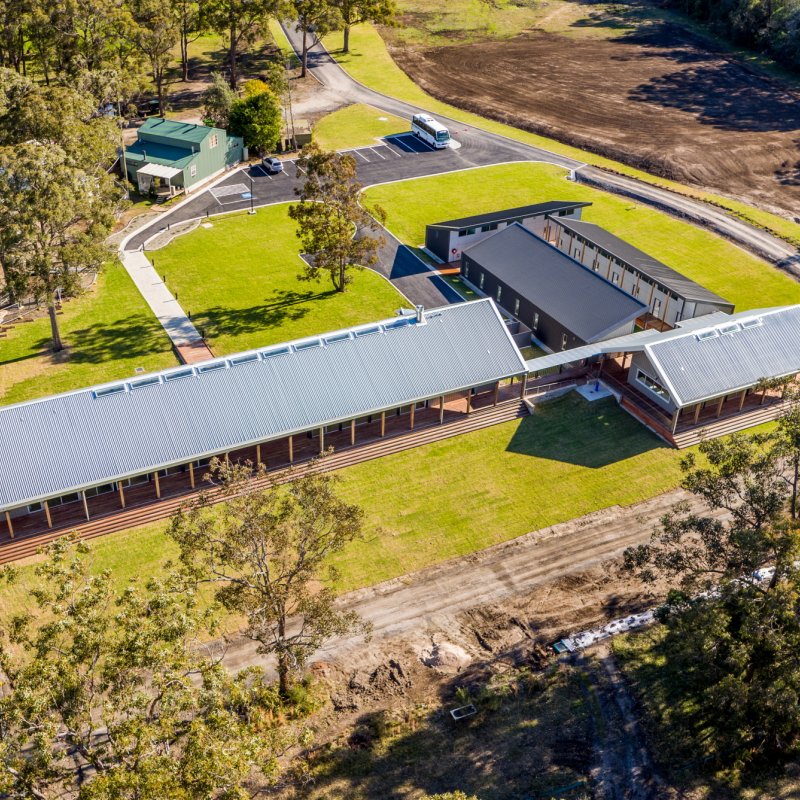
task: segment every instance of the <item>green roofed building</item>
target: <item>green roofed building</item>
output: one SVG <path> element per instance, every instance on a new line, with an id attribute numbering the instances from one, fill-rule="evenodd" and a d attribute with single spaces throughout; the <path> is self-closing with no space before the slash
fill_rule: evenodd
<path id="1" fill-rule="evenodd" d="M 125 149 L 125 163 L 129 180 L 135 184 L 141 193 L 147 193 L 153 188 L 166 188 L 170 194 L 191 191 L 192 187 L 242 161 L 244 154 L 243 142 L 241 138 L 230 135 L 223 129 L 163 118 L 149 118 L 138 131 L 136 142 Z"/>

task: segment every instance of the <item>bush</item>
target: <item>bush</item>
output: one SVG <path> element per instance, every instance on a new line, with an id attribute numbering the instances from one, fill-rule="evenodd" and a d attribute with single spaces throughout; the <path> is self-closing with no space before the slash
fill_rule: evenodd
<path id="1" fill-rule="evenodd" d="M 267 90 L 237 100 L 230 109 L 229 118 L 229 126 L 232 133 L 243 138 L 245 145 L 261 154 L 275 150 L 281 138 L 281 110 L 277 99 L 271 91 Z"/>

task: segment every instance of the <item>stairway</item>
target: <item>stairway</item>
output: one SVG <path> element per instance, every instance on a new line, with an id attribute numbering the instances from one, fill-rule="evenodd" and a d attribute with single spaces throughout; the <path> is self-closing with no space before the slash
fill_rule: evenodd
<path id="1" fill-rule="evenodd" d="M 445 425 L 431 424 L 418 428 L 412 432 L 397 434 L 337 451 L 313 463 L 313 468 L 319 471 L 332 471 L 388 455 L 528 416 L 528 408 L 520 399 L 500 402 L 497 406 L 477 410 Z M 69 532 L 76 530 L 82 539 L 89 539 L 165 519 L 175 514 L 182 504 L 198 492 L 186 489 L 187 491 L 155 502 L 132 507 L 99 516 L 81 525 L 64 526 L 43 532 L 17 536 L 0 544 L 0 564 L 26 558 L 36 554 L 40 547 Z M 261 489 L 284 482 L 293 477 L 305 474 L 311 469 L 311 461 L 295 464 L 291 472 L 285 468 L 275 470 L 253 483 Z"/>
<path id="2" fill-rule="evenodd" d="M 675 434 L 672 438 L 676 447 L 682 449 L 697 444 L 703 440 L 717 438 L 724 435 L 740 431 L 760 424 L 778 419 L 785 410 L 785 403 L 777 402 L 769 405 L 696 427 L 690 430 Z"/>

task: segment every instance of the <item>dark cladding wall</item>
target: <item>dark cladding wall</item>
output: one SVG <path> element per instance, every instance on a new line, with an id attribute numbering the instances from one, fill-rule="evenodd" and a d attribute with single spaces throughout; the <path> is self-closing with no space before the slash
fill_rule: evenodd
<path id="1" fill-rule="evenodd" d="M 450 242 L 451 234 L 458 234 L 450 229 L 436 228 L 432 226 L 427 226 L 426 231 L 426 240 L 425 245 L 428 250 L 439 258 L 444 262 L 450 261 Z"/>
<path id="2" fill-rule="evenodd" d="M 461 275 L 487 296 L 493 298 L 496 303 L 532 329 L 533 336 L 553 351 L 574 348 L 588 343 L 579 337 L 527 298 L 520 295 L 471 258 L 467 253 L 462 256 Z M 498 298 L 498 287 L 501 293 Z"/>

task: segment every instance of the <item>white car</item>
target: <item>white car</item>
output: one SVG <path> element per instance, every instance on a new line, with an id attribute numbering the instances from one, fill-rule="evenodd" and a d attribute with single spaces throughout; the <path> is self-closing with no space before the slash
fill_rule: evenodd
<path id="1" fill-rule="evenodd" d="M 270 173 L 278 173 L 283 171 L 284 167 L 282 161 L 277 158 L 271 157 L 264 157 L 262 160 L 263 167 Z"/>

